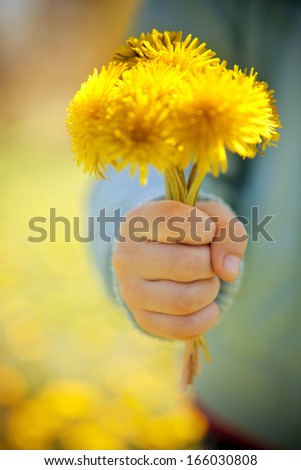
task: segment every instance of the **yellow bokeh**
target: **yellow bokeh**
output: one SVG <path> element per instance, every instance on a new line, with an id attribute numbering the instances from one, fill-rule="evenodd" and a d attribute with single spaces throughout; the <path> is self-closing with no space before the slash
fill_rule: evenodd
<path id="1" fill-rule="evenodd" d="M 45 126 L 33 116 L 19 127 L 8 129 L 2 150 L 1 167 L 1 207 L 0 211 L 2 243 L 0 249 L 1 266 L 0 287 L 1 300 L 0 321 L 0 409 L 1 447 L 8 449 L 120 449 L 143 448 L 157 449 L 198 447 L 207 428 L 206 419 L 196 411 L 189 398 L 178 391 L 179 345 L 146 337 L 134 327 L 107 297 L 93 262 L 90 246 L 71 239 L 70 243 L 65 243 L 63 225 L 57 231 L 57 242 L 32 243 L 27 238 L 32 234 L 28 225 L 29 219 L 36 216 L 49 218 L 49 209 L 54 206 L 58 215 L 72 219 L 78 215 L 84 233 L 93 181 L 83 176 L 73 163 L 68 140 L 61 128 Z M 61 103 L 62 125 L 64 108 Z M 30 128 L 36 129 L 31 135 Z"/>
<path id="2" fill-rule="evenodd" d="M 80 83 L 93 69 L 107 63 L 121 42 L 138 0 L 94 1 L 89 6 L 84 2 L 49 2 L 39 0 L 39 8 L 30 0 L 13 3 L 15 10 L 9 8 L 10 2 L 2 3 L 0 16 L 1 38 L 6 40 L 5 47 L 0 48 L 1 119 L 0 124 L 0 213 L 1 233 L 0 256 L 0 449 L 88 449 L 185 448 L 198 447 L 207 427 L 206 419 L 196 411 L 191 398 L 178 392 L 178 378 L 181 346 L 147 337 L 135 329 L 107 296 L 94 263 L 90 244 L 78 243 L 72 236 L 70 242 L 65 242 L 63 222 L 57 223 L 56 241 L 49 241 L 49 216 L 51 208 L 73 223 L 74 217 L 80 217 L 80 233 L 85 234 L 90 195 L 95 181 L 77 168 L 73 161 L 65 125 L 66 107 Z M 46 217 L 45 224 L 37 224 L 47 230 L 47 239 L 40 244 L 27 240 L 38 235 L 30 230 L 29 221 L 34 217 Z"/>

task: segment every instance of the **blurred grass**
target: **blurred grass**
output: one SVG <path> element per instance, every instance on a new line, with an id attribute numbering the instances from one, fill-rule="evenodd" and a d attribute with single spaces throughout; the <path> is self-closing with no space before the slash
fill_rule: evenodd
<path id="1" fill-rule="evenodd" d="M 0 264 L 0 449 L 174 449 L 198 447 L 207 427 L 205 418 L 195 410 L 189 397 L 178 393 L 178 346 L 151 339 L 136 331 L 110 301 L 106 297 L 95 269 L 90 260 L 89 246 L 75 241 L 66 244 L 60 231 L 56 242 L 30 243 L 27 239 L 30 234 L 28 222 L 31 217 L 40 216 L 49 217 L 49 207 L 55 207 L 57 214 L 70 218 L 80 216 L 81 234 L 85 231 L 86 209 L 93 179 L 83 175 L 72 161 L 68 140 L 64 132 L 63 113 L 60 109 L 61 114 L 45 122 L 33 115 L 1 131 L 2 138 L 0 162 L 1 196 L 0 212 L 1 230 Z"/>

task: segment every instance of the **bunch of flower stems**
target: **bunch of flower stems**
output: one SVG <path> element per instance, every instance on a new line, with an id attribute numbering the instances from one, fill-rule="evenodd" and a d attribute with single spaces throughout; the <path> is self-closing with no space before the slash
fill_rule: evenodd
<path id="1" fill-rule="evenodd" d="M 177 167 L 171 166 L 165 172 L 166 199 L 178 201 L 193 207 L 196 205 L 202 182 L 207 171 L 200 172 L 200 170 L 194 165 L 186 182 L 184 171 Z M 206 362 L 211 362 L 211 358 L 207 342 L 204 335 L 202 335 L 185 341 L 185 349 L 180 384 L 181 390 L 185 391 L 188 385 L 193 384 L 195 375 L 200 375 L 202 370 L 201 357 L 200 357 L 202 349 Z"/>

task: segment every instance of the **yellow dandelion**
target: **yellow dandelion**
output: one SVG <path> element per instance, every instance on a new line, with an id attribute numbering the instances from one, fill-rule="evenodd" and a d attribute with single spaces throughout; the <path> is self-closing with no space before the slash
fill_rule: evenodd
<path id="1" fill-rule="evenodd" d="M 171 110 L 179 92 L 182 79 L 179 71 L 164 64 L 157 64 L 148 62 L 126 72 L 123 76 L 123 84 L 115 101 L 114 112 L 110 121 L 110 133 L 106 142 L 106 146 L 109 158 L 119 159 L 116 168 L 121 169 L 129 165 L 132 174 L 138 167 L 140 171 L 140 179 L 142 184 L 146 184 L 147 166 L 152 165 L 159 171 L 165 170 L 172 162 L 173 157 L 176 151 L 175 140 L 172 135 L 173 124 L 170 118 Z"/>
<path id="2" fill-rule="evenodd" d="M 142 33 L 138 38 L 130 37 L 127 41 L 126 46 L 123 46 L 114 54 L 113 61 L 117 62 L 126 63 L 129 67 L 133 67 L 139 62 L 153 60 L 165 63 L 177 67 L 181 70 L 198 70 L 205 65 L 218 63 L 220 59 L 214 58 L 215 54 L 212 50 L 206 48 L 206 43 L 199 43 L 198 37 L 193 39 L 191 33 L 182 41 L 182 32 L 174 32 L 166 31 L 162 33 L 153 28 L 152 33 Z"/>
<path id="3" fill-rule="evenodd" d="M 113 61 L 117 63 L 126 63 L 130 67 L 134 66 L 142 59 L 147 60 L 142 50 L 143 44 L 146 42 L 153 46 L 157 46 L 158 49 L 160 49 L 167 46 L 165 39 L 168 35 L 169 40 L 172 44 L 181 41 L 182 36 L 182 32 L 172 32 L 166 31 L 165 33 L 161 33 L 154 29 L 149 33 L 142 33 L 138 38 L 134 37 L 131 37 L 126 40 L 126 45 L 122 45 L 114 54 Z"/>
<path id="4" fill-rule="evenodd" d="M 78 164 L 83 163 L 86 170 L 97 173 L 104 177 L 105 166 L 110 163 L 119 171 L 126 166 L 130 167 L 132 173 L 139 167 L 141 183 L 146 183 L 147 165 L 154 165 L 159 171 L 166 169 L 171 163 L 173 156 L 176 151 L 175 140 L 171 135 L 172 123 L 170 116 L 171 107 L 177 98 L 181 86 L 182 76 L 178 70 L 164 64 L 158 64 L 149 62 L 140 64 L 136 67 L 123 73 L 121 81 L 115 74 L 115 81 L 110 80 L 107 87 L 109 73 L 104 69 L 99 76 L 96 71 L 82 87 L 69 106 L 68 127 L 73 139 L 73 149 L 76 153 Z"/>
<path id="5" fill-rule="evenodd" d="M 280 126 L 273 98 L 273 91 L 268 91 L 267 83 L 257 81 L 257 76 L 252 69 L 249 75 L 236 68 L 232 70 L 228 70 L 223 67 L 208 67 L 200 74 L 192 74 L 188 83 L 182 85 L 182 96 L 178 103 L 175 133 L 184 151 L 178 161 L 178 165 L 184 169 L 192 159 L 202 172 L 211 171 L 216 177 L 220 171 L 226 171 L 227 167 L 226 148 L 244 158 L 253 158 L 260 149 L 272 144 L 280 138 L 277 130 Z"/>
<path id="6" fill-rule="evenodd" d="M 146 183 L 147 171 L 147 166 L 151 165 L 160 171 L 167 169 L 172 163 L 177 150 L 176 141 L 173 135 L 173 122 L 171 118 L 172 109 L 178 98 L 183 80 L 178 70 L 164 64 L 158 64 L 149 62 L 139 64 L 134 68 L 124 73 L 123 78 L 123 84 L 120 88 L 119 95 L 116 99 L 114 111 L 111 121 L 112 132 L 110 136 L 110 141 L 107 141 L 107 148 L 110 156 L 121 157 L 117 164 L 118 170 L 129 165 L 132 173 L 139 167 L 140 173 L 140 179 L 142 184 Z"/>
<path id="7" fill-rule="evenodd" d="M 270 114 L 271 121 L 270 124 L 269 132 L 267 137 L 262 133 L 263 139 L 261 143 L 261 149 L 264 151 L 268 145 L 276 146 L 274 143 L 279 141 L 280 135 L 276 129 L 282 128 L 277 111 L 276 104 L 275 106 L 276 101 L 274 97 L 274 90 L 268 90 L 268 85 L 266 82 L 257 80 L 258 76 L 258 73 L 254 71 L 254 68 L 251 68 L 249 75 L 246 70 L 244 72 L 236 65 L 230 73 L 232 73 L 235 80 L 240 82 L 244 82 L 245 86 L 249 88 L 253 88 L 265 95 L 268 100 L 268 104 L 266 109 Z M 264 123 L 262 121 L 258 123 L 261 125 Z"/>
<path id="8" fill-rule="evenodd" d="M 71 101 L 67 109 L 68 114 L 66 122 L 68 131 L 72 138 L 72 149 L 75 153 L 76 164 L 84 166 L 84 172 L 95 173 L 96 176 L 105 177 L 105 167 L 107 163 L 115 164 L 113 162 L 103 161 L 102 156 L 102 137 L 106 129 L 106 122 L 110 117 L 115 93 L 118 88 L 118 84 L 121 76 L 126 67 L 124 64 L 112 64 L 107 68 L 103 67 L 100 73 L 95 69 L 93 74 L 89 76 L 86 82 L 82 84 L 80 89 Z"/>

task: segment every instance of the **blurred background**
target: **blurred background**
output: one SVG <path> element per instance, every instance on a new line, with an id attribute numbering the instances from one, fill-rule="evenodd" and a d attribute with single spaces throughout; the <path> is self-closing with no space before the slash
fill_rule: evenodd
<path id="1" fill-rule="evenodd" d="M 178 370 L 176 347 L 145 337 L 137 332 L 106 297 L 90 256 L 90 246 L 74 241 L 65 244 L 63 232 L 59 233 L 56 242 L 31 243 L 26 240 L 31 234 L 27 222 L 34 216 L 49 217 L 49 209 L 55 206 L 57 214 L 70 218 L 80 216 L 81 234 L 85 232 L 87 208 L 94 179 L 82 173 L 73 162 L 65 126 L 66 107 L 75 92 L 95 67 L 99 68 L 110 60 L 114 51 L 126 38 L 140 6 L 139 1 L 73 0 L 0 0 L 0 91 L 1 95 L 0 152 L 1 199 L 0 204 L 1 237 L 0 258 L 0 449 L 149 449 L 197 447 L 206 429 L 206 420 L 193 406 L 191 398 L 178 393 Z"/>
<path id="2" fill-rule="evenodd" d="M 296 347 L 300 342 L 297 316 L 289 322 L 286 312 L 297 312 L 300 304 L 300 290 L 297 285 L 300 274 L 300 252 L 293 248 L 299 245 L 300 224 L 298 155 L 300 128 L 300 67 L 297 58 L 300 45 L 300 0 L 231 0 L 227 1 L 199 0 L 172 1 L 146 0 L 0 0 L 0 186 L 1 190 L 0 211 L 1 232 L 0 263 L 0 449 L 181 449 L 202 447 L 208 426 L 206 418 L 196 407 L 193 394 L 182 395 L 178 391 L 180 345 L 152 339 L 135 330 L 125 317 L 108 299 L 92 258 L 89 243 L 64 242 L 64 230 L 58 231 L 56 242 L 30 243 L 28 222 L 33 216 L 49 217 L 50 208 L 56 208 L 56 214 L 71 219 L 80 216 L 80 233 L 84 237 L 89 204 L 95 181 L 74 165 L 65 125 L 66 107 L 80 85 L 94 69 L 108 63 L 117 47 L 129 36 L 156 28 L 183 31 L 197 36 L 231 65 L 238 62 L 242 68 L 254 66 L 260 71 L 260 79 L 268 80 L 271 88 L 275 88 L 284 130 L 278 150 L 272 149 L 273 157 L 252 162 L 237 162 L 218 185 L 221 196 L 228 183 L 237 187 L 233 202 L 249 208 L 250 202 L 259 205 L 265 214 L 278 214 L 270 226 L 272 233 L 277 235 L 277 245 L 260 243 L 250 256 L 240 303 L 216 336 L 223 344 L 212 352 L 221 359 L 215 362 L 215 375 L 225 378 L 225 395 L 235 398 L 227 377 L 231 344 L 236 348 L 231 369 L 243 378 L 247 394 L 260 387 L 255 369 L 238 368 L 241 343 L 247 345 L 246 358 L 262 354 L 260 347 L 254 347 L 254 339 L 265 346 L 271 324 L 277 316 L 275 342 L 267 355 L 267 377 L 271 377 L 271 365 L 276 364 L 274 395 L 288 407 L 292 399 L 286 400 L 287 383 L 281 378 L 287 369 L 296 377 L 298 370 Z M 265 380 L 262 385 L 267 402 L 258 399 L 258 415 L 267 410 L 268 433 L 273 434 L 275 418 L 279 428 L 294 421 L 297 412 L 267 406 L 272 391 Z M 214 368 L 207 367 L 201 387 L 204 393 Z M 290 393 L 298 403 L 300 394 L 296 386 Z M 281 335 L 284 330 L 291 339 L 289 348 Z M 238 319 L 241 329 L 249 332 L 248 338 L 239 336 Z M 212 389 L 220 390 L 220 383 L 211 381 Z M 263 311 L 265 320 L 266 331 L 261 330 Z M 266 304 L 257 299 L 259 294 L 267 300 Z M 262 176 L 251 179 L 252 172 Z M 212 402 L 217 401 L 209 389 Z M 235 373 L 231 384 L 237 384 Z M 246 407 L 253 413 L 249 402 Z"/>

